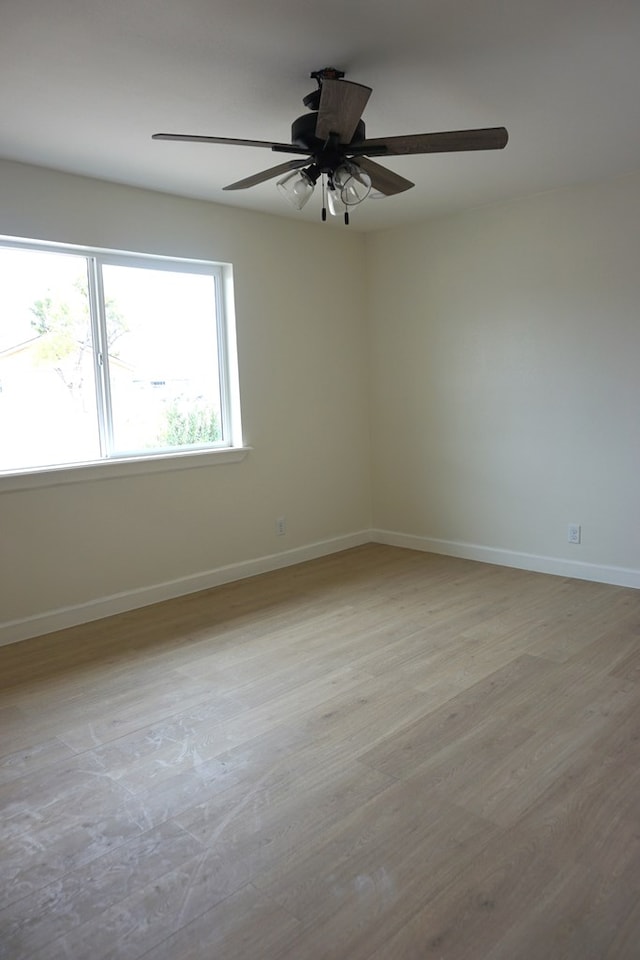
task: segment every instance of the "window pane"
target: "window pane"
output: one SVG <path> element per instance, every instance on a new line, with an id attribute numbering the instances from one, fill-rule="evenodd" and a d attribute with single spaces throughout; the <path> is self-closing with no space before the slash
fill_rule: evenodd
<path id="1" fill-rule="evenodd" d="M 100 450 L 95 408 L 95 383 L 93 349 L 90 324 L 86 261 L 84 257 L 0 247 L 0 470 L 100 459 Z"/>
<path id="2" fill-rule="evenodd" d="M 223 441 L 216 325 L 215 284 L 213 276 L 159 269 L 103 264 L 103 281 L 107 326 L 114 454 L 217 443 Z"/>

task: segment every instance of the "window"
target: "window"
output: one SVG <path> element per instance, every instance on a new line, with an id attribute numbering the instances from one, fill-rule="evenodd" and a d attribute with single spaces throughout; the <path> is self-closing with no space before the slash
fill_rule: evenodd
<path id="1" fill-rule="evenodd" d="M 234 329 L 230 320 L 231 304 L 225 302 L 229 286 L 229 268 L 219 264 L 162 259 L 8 240 L 0 242 L 0 471 L 17 471 L 228 448 L 241 446 Z"/>

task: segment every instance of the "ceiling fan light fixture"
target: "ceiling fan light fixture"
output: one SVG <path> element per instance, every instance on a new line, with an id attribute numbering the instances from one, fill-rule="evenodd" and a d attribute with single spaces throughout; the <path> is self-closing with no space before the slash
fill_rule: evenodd
<path id="1" fill-rule="evenodd" d="M 362 202 L 368 197 L 372 187 L 371 177 L 355 163 L 346 162 L 338 167 L 333 176 L 333 181 L 336 188 L 340 193 L 341 200 L 347 207 L 356 205 Z"/>
<path id="2" fill-rule="evenodd" d="M 301 210 L 305 205 L 313 194 L 317 177 L 314 178 L 310 167 L 309 170 L 292 170 L 279 180 L 276 185 L 279 191 L 296 209 Z"/>

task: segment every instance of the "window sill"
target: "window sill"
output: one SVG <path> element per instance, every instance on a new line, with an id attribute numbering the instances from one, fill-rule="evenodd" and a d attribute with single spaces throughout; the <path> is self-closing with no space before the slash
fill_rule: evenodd
<path id="1" fill-rule="evenodd" d="M 243 461 L 251 447 L 227 447 L 212 450 L 187 452 L 95 461 L 79 464 L 36 468 L 8 473 L 0 473 L 0 493 L 14 491 L 84 482 L 88 482 L 155 473 L 168 472 L 205 467 Z"/>

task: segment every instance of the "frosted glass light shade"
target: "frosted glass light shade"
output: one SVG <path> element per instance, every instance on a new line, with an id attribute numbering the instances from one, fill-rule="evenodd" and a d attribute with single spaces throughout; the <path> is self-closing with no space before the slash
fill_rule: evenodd
<path id="1" fill-rule="evenodd" d="M 293 170 L 288 173 L 277 182 L 277 187 L 280 193 L 295 207 L 300 211 L 310 198 L 314 191 L 314 183 L 304 170 Z"/>
<path id="2" fill-rule="evenodd" d="M 337 216 L 344 214 L 346 210 L 346 206 L 341 197 L 340 191 L 329 186 L 327 193 L 327 199 L 330 215 Z"/>
<path id="3" fill-rule="evenodd" d="M 335 186 L 340 192 L 341 199 L 346 206 L 354 206 L 366 199 L 371 190 L 371 179 L 369 175 L 354 163 L 347 162 L 339 167 L 335 172 L 333 178 Z"/>

